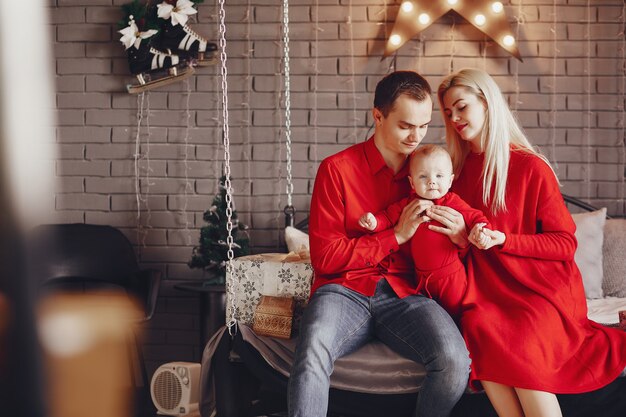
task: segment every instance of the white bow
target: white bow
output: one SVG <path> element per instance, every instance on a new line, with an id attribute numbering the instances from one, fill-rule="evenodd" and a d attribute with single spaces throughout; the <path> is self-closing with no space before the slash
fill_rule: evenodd
<path id="1" fill-rule="evenodd" d="M 157 5 L 158 9 L 157 13 L 159 18 L 166 19 L 171 19 L 172 26 L 179 24 L 183 27 L 186 23 L 189 15 L 195 14 L 198 12 L 193 7 L 193 2 L 189 0 L 178 0 L 175 7 L 172 5 L 165 2 L 165 1 Z"/>
<path id="2" fill-rule="evenodd" d="M 120 40 L 124 45 L 126 50 L 127 49 L 134 45 L 137 50 L 142 40 L 151 37 L 159 31 L 153 29 L 143 32 L 139 31 L 134 19 L 131 19 L 128 26 L 124 29 L 117 31 L 123 35 Z"/>

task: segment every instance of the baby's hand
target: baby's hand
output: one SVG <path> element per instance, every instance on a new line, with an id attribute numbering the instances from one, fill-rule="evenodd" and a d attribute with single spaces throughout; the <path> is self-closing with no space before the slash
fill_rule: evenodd
<path id="1" fill-rule="evenodd" d="M 489 247 L 490 239 L 485 233 L 484 230 L 485 223 L 476 223 L 470 232 L 469 238 L 470 242 L 480 249 L 486 250 Z"/>
<path id="2" fill-rule="evenodd" d="M 470 233 L 469 238 L 470 242 L 480 249 L 485 250 L 489 249 L 495 246 L 504 244 L 506 238 L 505 234 L 497 230 L 491 230 L 484 227 L 486 223 L 477 223 L 472 229 Z"/>
<path id="3" fill-rule="evenodd" d="M 368 213 L 363 214 L 360 218 L 358 222 L 359 226 L 360 226 L 365 229 L 370 231 L 374 231 L 375 230 L 377 225 L 377 221 L 374 215 L 373 214 L 368 212 Z"/>

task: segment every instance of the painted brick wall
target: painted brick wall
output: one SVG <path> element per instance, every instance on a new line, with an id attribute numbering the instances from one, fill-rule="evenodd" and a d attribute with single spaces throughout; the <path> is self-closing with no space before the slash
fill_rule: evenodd
<path id="1" fill-rule="evenodd" d="M 380 59 L 386 36 L 391 30 L 400 2 L 380 0 L 293 0 L 290 4 L 291 86 L 294 198 L 298 221 L 306 216 L 316 170 L 321 159 L 367 137 L 372 122 L 370 109 L 376 82 L 391 69 L 418 69 L 435 87 L 449 70 L 469 66 L 484 68 L 495 77 L 531 138 L 555 165 L 565 192 L 608 208 L 611 215 L 626 215 L 624 196 L 624 46 L 622 0 L 593 1 L 588 9 L 584 0 L 505 0 L 505 11 L 518 34 L 523 63 L 517 62 L 466 22 L 447 16 L 404 46 L 394 58 Z M 190 81 L 169 86 L 139 97 L 125 94 L 125 84 L 132 81 L 116 24 L 121 17 L 120 0 L 49 0 L 50 26 L 55 60 L 58 158 L 55 171 L 60 184 L 56 194 L 56 221 L 107 224 L 121 228 L 134 243 L 143 265 L 162 270 L 166 278 L 156 317 L 147 327 L 146 357 L 150 370 L 170 360 L 200 360 L 198 299 L 172 288 L 179 280 L 203 278 L 186 266 L 203 224 L 202 214 L 212 201 L 222 163 L 219 67 L 199 68 Z M 236 207 L 242 221 L 249 225 L 254 252 L 281 251 L 286 169 L 283 129 L 281 59 L 281 9 L 277 0 L 229 0 L 226 5 L 230 136 Z M 194 29 L 215 41 L 218 32 L 216 3 L 208 1 L 200 5 Z M 437 110 L 426 142 L 439 142 L 443 134 L 441 118 Z M 136 183 L 142 197 L 137 209 Z M 134 154 L 139 155 L 136 176 Z"/>

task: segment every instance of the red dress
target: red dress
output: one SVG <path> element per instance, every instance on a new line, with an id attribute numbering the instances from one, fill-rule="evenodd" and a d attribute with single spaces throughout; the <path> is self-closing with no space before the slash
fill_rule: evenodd
<path id="1" fill-rule="evenodd" d="M 467 257 L 468 288 L 460 325 L 472 359 L 471 386 L 479 389 L 481 379 L 517 387 L 559 393 L 581 393 L 601 388 L 615 379 L 626 366 L 626 332 L 606 327 L 587 319 L 587 310 L 581 275 L 574 261 L 574 254 L 577 243 L 574 235 L 575 225 L 562 199 L 557 181 L 548 165 L 536 156 L 511 150 L 506 199 L 507 212 L 494 215 L 482 202 L 482 181 L 483 155 L 470 153 L 452 189 L 472 206 L 483 211 L 494 229 L 507 234 L 504 245 L 483 251 L 472 246 Z"/>

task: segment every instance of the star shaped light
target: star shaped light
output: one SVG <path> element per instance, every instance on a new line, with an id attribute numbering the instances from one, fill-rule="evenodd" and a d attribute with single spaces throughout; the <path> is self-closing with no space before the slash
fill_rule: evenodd
<path id="1" fill-rule="evenodd" d="M 503 48 L 521 61 L 522 60 L 517 47 L 515 38 L 505 14 L 503 5 L 500 1 L 486 0 L 406 0 L 401 5 L 392 31 L 385 48 L 384 56 L 388 56 L 399 48 L 411 38 L 422 31 L 450 11 L 456 12 Z"/>

